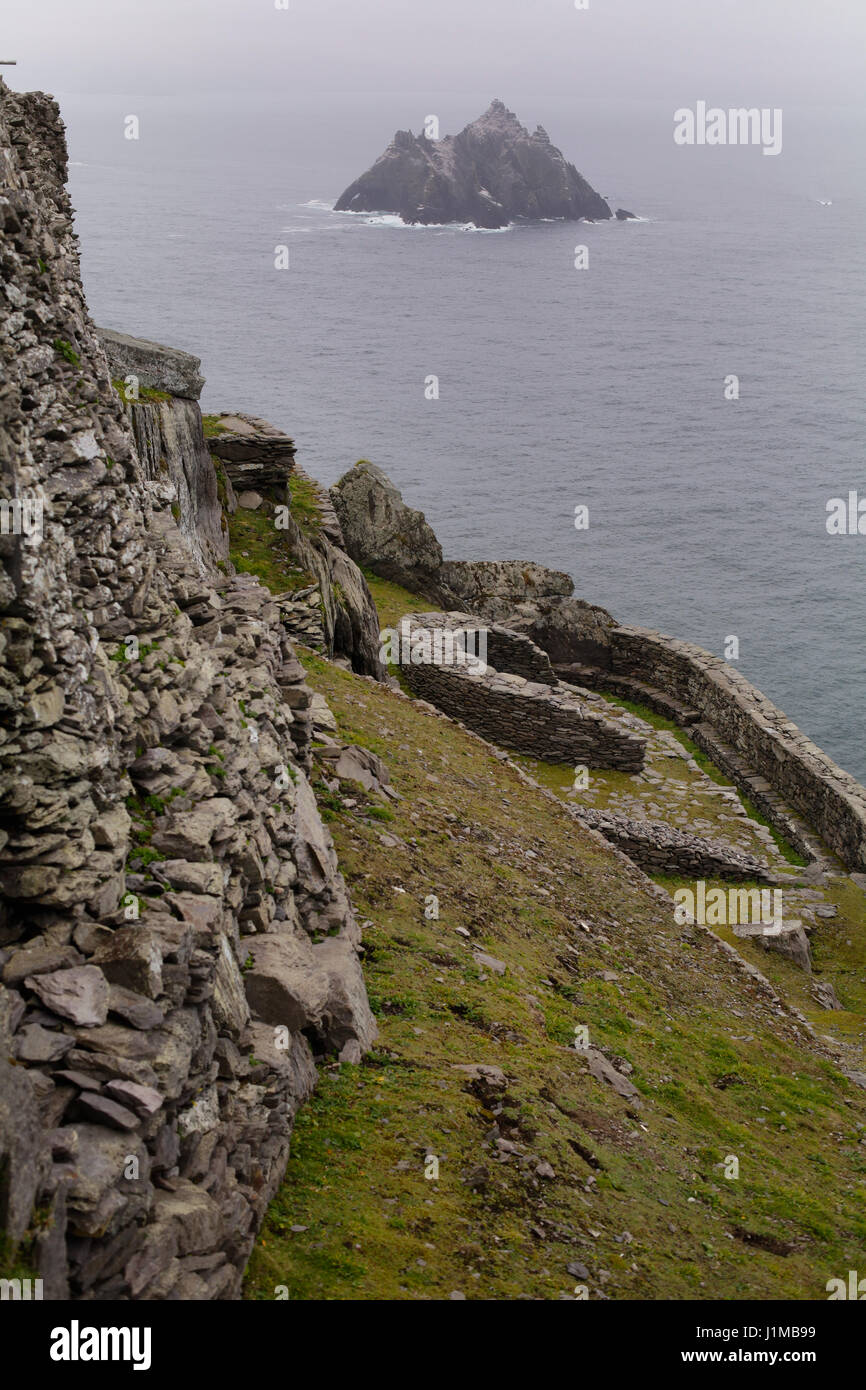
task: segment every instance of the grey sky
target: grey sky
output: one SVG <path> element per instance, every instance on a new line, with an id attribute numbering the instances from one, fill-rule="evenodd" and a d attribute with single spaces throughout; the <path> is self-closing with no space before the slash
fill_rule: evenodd
<path id="1" fill-rule="evenodd" d="M 861 103 L 866 45 L 866 2 L 855 0 L 589 0 L 589 11 L 575 11 L 574 0 L 289 0 L 289 11 L 279 11 L 269 0 L 7 0 L 0 35 L 1 58 L 18 58 L 11 85 L 67 93 L 208 93 L 339 91 L 453 94 L 482 91 L 518 107 L 543 97 L 558 103 L 573 97 L 678 102 L 705 96 L 711 101 L 764 105 Z"/>

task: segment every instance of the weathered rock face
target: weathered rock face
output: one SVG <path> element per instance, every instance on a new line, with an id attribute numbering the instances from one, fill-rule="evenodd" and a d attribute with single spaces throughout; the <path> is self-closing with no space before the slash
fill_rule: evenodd
<path id="1" fill-rule="evenodd" d="M 356 563 L 370 567 L 382 577 L 422 593 L 436 591 L 443 559 L 441 546 L 423 514 L 405 504 L 399 491 L 382 470 L 368 461 L 360 461 L 331 488 L 331 496 L 348 553 Z"/>
<path id="2" fill-rule="evenodd" d="M 0 486 L 3 496 L 42 504 L 41 525 L 0 537 L 0 975 L 0 1223 L 16 1242 L 30 1230 L 47 1297 L 209 1299 L 236 1296 L 258 1224 L 284 1170 L 294 1115 L 316 1081 L 317 1056 L 357 1059 L 375 1032 L 356 956 L 361 935 L 309 782 L 312 698 L 273 597 L 251 577 L 215 573 L 207 535 L 174 516 L 202 498 L 196 471 L 185 493 L 154 462 L 175 429 L 178 461 L 198 467 L 191 398 L 135 406 L 159 415 L 137 431 L 148 461 L 145 467 L 83 298 L 65 179 L 65 143 L 56 105 L 42 94 L 13 95 L 0 82 L 0 361 Z M 243 970 L 263 941 L 305 960 L 305 986 L 292 1008 L 279 1006 L 282 965 L 258 960 L 254 987 Z"/>
<path id="3" fill-rule="evenodd" d="M 316 578 L 324 621 L 325 647 L 330 652 L 348 657 L 354 671 L 381 679 L 384 673 L 379 657 L 379 623 L 377 611 L 363 574 L 340 546 L 334 544 L 324 531 L 313 537 L 306 535 L 296 528 L 292 541 L 292 547 L 300 565 Z"/>
<path id="4" fill-rule="evenodd" d="M 226 507 L 233 513 L 237 506 L 258 512 L 264 525 L 278 525 L 274 508 L 280 508 L 279 528 L 296 564 L 310 579 L 310 585 L 280 598 L 283 621 L 289 632 L 306 645 L 323 648 L 329 655 L 347 656 L 356 672 L 382 678 L 384 672 L 379 659 L 379 625 L 376 609 L 363 575 L 346 550 L 339 520 L 327 491 L 316 484 L 295 462 L 294 441 L 266 422 L 245 414 L 219 415 L 219 433 L 207 442 L 227 489 Z M 306 526 L 287 513 L 292 484 L 301 484 L 308 498 L 316 499 Z"/>
<path id="5" fill-rule="evenodd" d="M 495 100 L 484 114 L 457 135 L 436 141 L 401 130 L 378 161 L 342 194 L 335 206 L 337 211 L 396 213 L 408 223 L 437 224 L 462 222 L 489 229 L 506 226 L 516 219 L 610 219 L 611 208 L 552 143 L 540 125 L 532 135 L 500 101 Z"/>
<path id="6" fill-rule="evenodd" d="M 572 662 L 592 656 L 606 643 L 605 632 L 614 622 L 610 615 L 573 597 L 573 582 L 569 575 L 528 561 L 479 561 L 443 560 L 441 545 L 422 513 L 406 505 L 399 491 L 382 469 L 364 460 L 347 472 L 330 490 L 347 551 L 357 563 L 451 609 L 460 610 L 516 629 L 548 652 L 552 661 Z"/>
<path id="7" fill-rule="evenodd" d="M 448 602 L 459 601 L 463 607 L 498 622 L 512 619 L 517 604 L 535 602 L 545 599 L 568 597 L 573 591 L 573 581 L 566 573 L 554 571 L 530 561 L 446 561 L 440 568 L 437 578 L 437 590 Z"/>
<path id="8" fill-rule="evenodd" d="M 518 601 L 507 618 L 508 625 L 524 633 L 546 652 L 554 666 L 567 666 L 574 663 L 584 663 L 605 666 L 610 660 L 610 633 L 617 626 L 616 621 L 607 610 L 571 595 L 542 594 L 529 601 Z"/>
<path id="9" fill-rule="evenodd" d="M 201 417 L 197 404 L 185 398 L 173 398 L 164 402 L 129 403 L 128 408 L 138 454 L 145 475 L 169 501 L 179 528 L 191 552 L 200 562 L 202 569 L 209 572 L 228 561 L 229 535 L 217 489 L 217 477 L 203 434 Z"/>
<path id="10" fill-rule="evenodd" d="M 104 329 L 96 329 L 114 381 L 124 384 L 122 395 L 134 433 L 136 449 L 145 476 L 169 500 L 181 532 L 204 572 L 225 564 L 229 551 L 229 537 L 217 488 L 216 472 L 206 443 L 197 398 L 203 384 L 199 359 L 179 350 Z M 133 392 L 126 383 L 134 375 L 139 389 Z"/>
<path id="11" fill-rule="evenodd" d="M 201 359 L 179 349 L 104 328 L 95 329 L 107 357 L 113 378 L 125 380 L 130 375 L 136 378 L 139 386 L 198 401 L 205 381 L 200 372 Z"/>

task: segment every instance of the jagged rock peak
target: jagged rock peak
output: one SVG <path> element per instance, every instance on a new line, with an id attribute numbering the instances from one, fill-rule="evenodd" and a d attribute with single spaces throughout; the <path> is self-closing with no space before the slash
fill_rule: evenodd
<path id="1" fill-rule="evenodd" d="M 478 127 L 485 125 L 496 125 L 502 128 L 508 128 L 524 134 L 528 133 L 513 111 L 506 107 L 499 98 L 493 100 L 487 109 L 472 125 Z"/>
<path id="2" fill-rule="evenodd" d="M 551 141 L 541 125 L 531 134 L 500 99 L 494 99 L 486 111 L 457 135 L 435 140 L 403 130 L 397 132 L 387 149 L 365 174 L 346 189 L 335 205 L 337 211 L 392 213 L 407 222 L 434 225 L 457 222 L 488 229 L 503 228 L 518 219 L 608 220 L 613 215 L 609 206 Z"/>

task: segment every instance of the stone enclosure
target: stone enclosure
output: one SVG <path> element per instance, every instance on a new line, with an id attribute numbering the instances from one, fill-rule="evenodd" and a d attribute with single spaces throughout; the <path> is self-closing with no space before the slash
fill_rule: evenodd
<path id="1" fill-rule="evenodd" d="M 468 666 L 429 663 L 403 664 L 400 670 L 413 693 L 498 745 L 550 762 L 638 771 L 643 766 L 644 746 L 641 739 L 624 733 L 588 709 L 552 677 L 546 657 L 525 637 L 486 623 L 488 668 L 483 674 L 473 672 Z M 410 631 L 448 626 L 455 630 L 479 625 L 479 619 L 461 613 L 410 615 Z M 524 670 L 532 670 L 534 678 L 511 672 L 511 662 Z M 493 660 L 508 664 L 504 670 L 494 670 Z"/>

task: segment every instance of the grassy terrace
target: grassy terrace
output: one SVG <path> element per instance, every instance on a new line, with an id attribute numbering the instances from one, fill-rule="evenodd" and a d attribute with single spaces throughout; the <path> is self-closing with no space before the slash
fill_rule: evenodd
<path id="1" fill-rule="evenodd" d="M 285 533 L 275 527 L 273 517 L 264 506 L 258 511 L 238 510 L 230 519 L 230 559 L 239 573 L 255 574 L 272 593 L 288 593 L 308 587 L 315 581 L 297 565 Z"/>
<path id="2" fill-rule="evenodd" d="M 126 383 L 123 378 L 112 379 L 112 384 L 124 402 L 133 404 L 140 403 L 159 403 L 173 399 L 170 393 L 166 391 L 139 385 L 137 397 L 128 397 Z"/>
<path id="3" fill-rule="evenodd" d="M 401 798 L 388 813 L 355 785 L 334 793 L 318 785 L 356 909 L 365 923 L 365 975 L 381 1037 L 361 1066 L 326 1067 L 316 1096 L 299 1114 L 286 1179 L 270 1209 L 248 1271 L 246 1297 L 267 1300 L 284 1284 L 293 1299 L 497 1298 L 560 1298 L 584 1283 L 591 1298 L 824 1298 L 826 1281 L 862 1264 L 866 1230 L 866 1097 L 699 932 L 675 925 L 673 914 L 630 881 L 618 860 L 581 830 L 556 801 L 527 787 L 472 737 L 390 691 L 304 652 L 310 683 L 327 697 L 343 738 L 381 754 Z M 501 1160 L 493 1143 L 496 1099 L 473 1091 L 457 1063 L 494 1063 L 509 1077 L 498 1129 L 529 1161 Z M 629 1071 L 640 1101 L 624 1099 L 592 1076 L 572 1041 L 578 1027 Z M 423 602 L 374 581 L 382 626 Z M 504 976 L 478 966 L 477 949 L 506 963 Z M 721 1166 L 729 1154 L 739 1158 L 739 1179 L 726 1180 Z M 797 974 L 781 959 L 772 964 L 781 985 Z M 429 1154 L 439 1156 L 439 1179 L 424 1177 Z M 438 896 L 439 920 L 424 916 L 430 893 Z M 545 1162 L 556 1176 L 536 1175 Z"/>
<path id="4" fill-rule="evenodd" d="M 215 438 L 224 433 L 228 432 L 228 428 L 222 421 L 219 415 L 213 415 L 203 414 L 202 418 L 203 432 L 205 439 Z"/>

